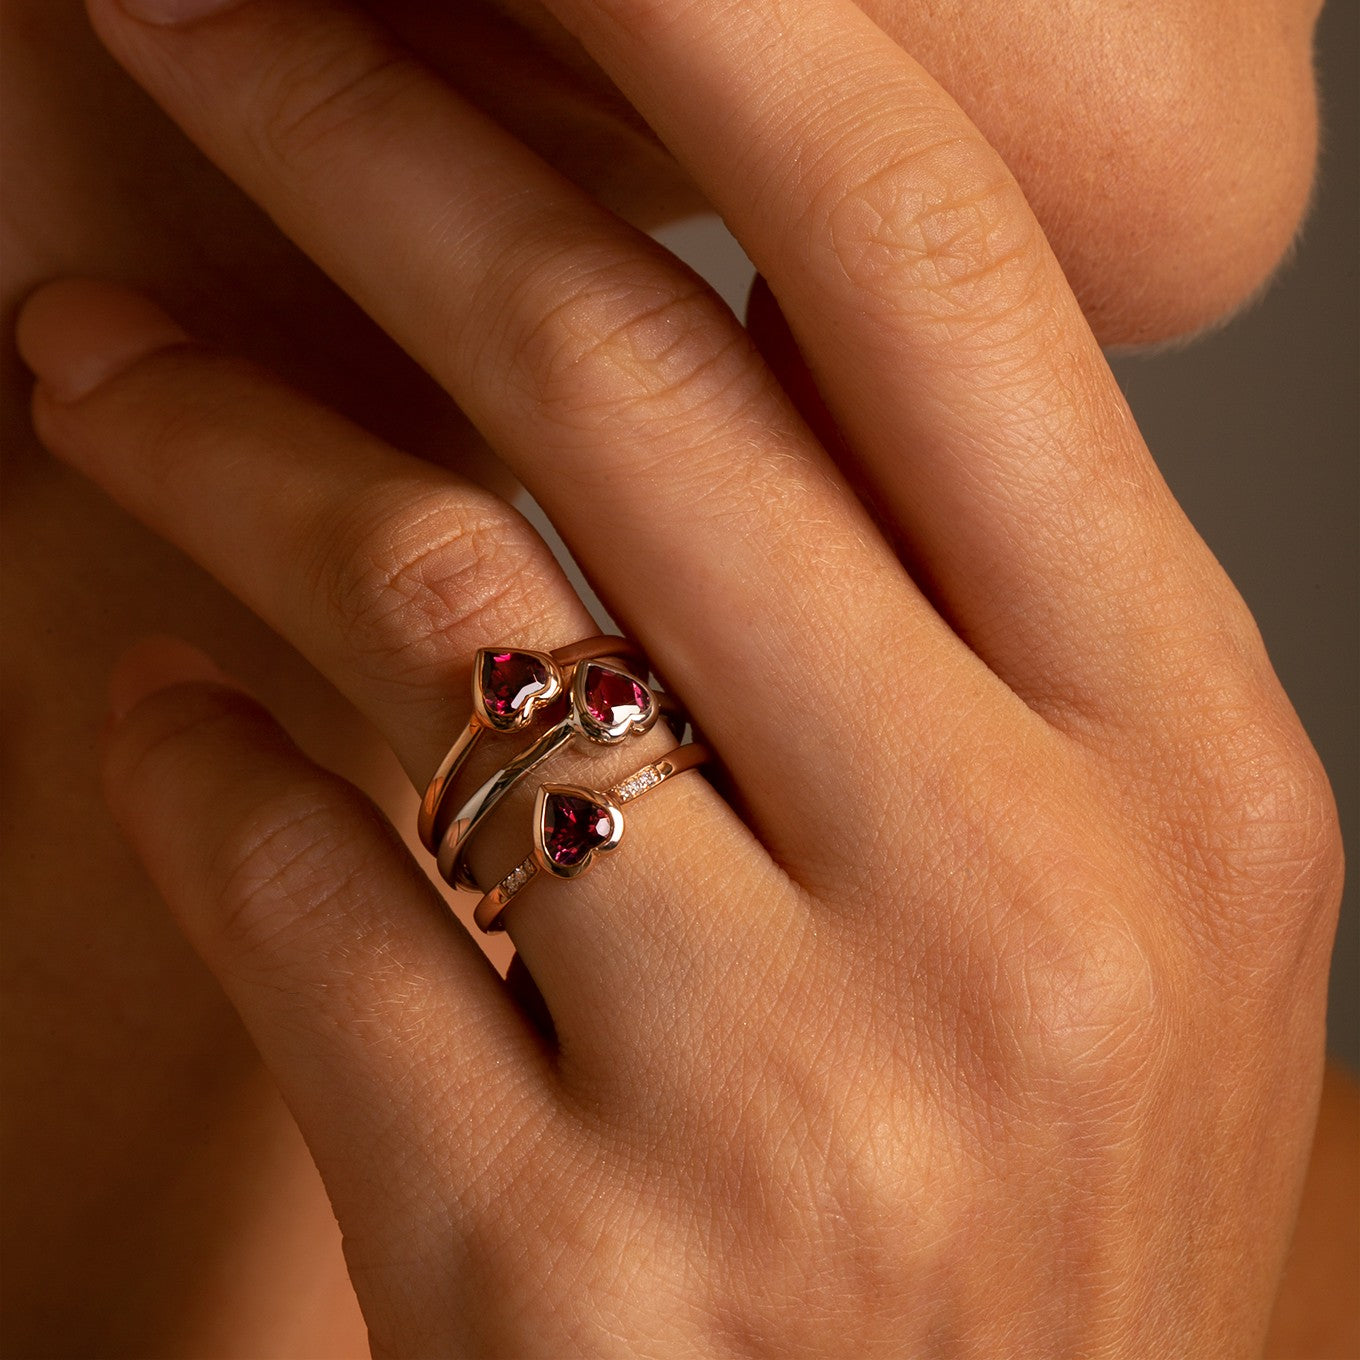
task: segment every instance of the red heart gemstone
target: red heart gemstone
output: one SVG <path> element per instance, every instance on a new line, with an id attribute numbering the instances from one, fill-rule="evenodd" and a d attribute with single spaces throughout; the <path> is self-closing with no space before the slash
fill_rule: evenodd
<path id="1" fill-rule="evenodd" d="M 586 709 L 601 726 L 612 729 L 629 719 L 644 720 L 652 712 L 653 700 L 648 689 L 634 678 L 622 672 L 599 665 L 589 665 L 583 688 Z"/>
<path id="2" fill-rule="evenodd" d="M 613 829 L 611 813 L 607 807 L 576 795 L 550 791 L 545 798 L 542 820 L 543 851 L 551 862 L 562 867 L 570 867 L 580 862 L 586 855 L 609 839 Z"/>
<path id="3" fill-rule="evenodd" d="M 502 718 L 508 718 L 521 711 L 537 696 L 550 688 L 549 672 L 542 660 L 530 654 L 516 651 L 484 652 L 479 681 L 482 703 L 487 713 Z"/>

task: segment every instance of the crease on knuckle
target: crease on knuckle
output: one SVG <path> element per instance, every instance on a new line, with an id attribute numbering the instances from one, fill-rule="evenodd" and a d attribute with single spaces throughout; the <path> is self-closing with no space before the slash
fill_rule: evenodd
<path id="1" fill-rule="evenodd" d="M 548 277 L 528 282 L 514 313 L 521 319 L 509 339 L 512 369 L 552 420 L 569 428 L 592 434 L 616 421 L 626 421 L 630 438 L 645 437 L 649 425 L 663 430 L 698 416 L 755 374 L 748 340 L 726 306 L 703 280 L 660 273 L 650 261 L 640 269 L 632 262 L 582 263 L 579 259 L 551 267 Z M 544 297 L 557 299 L 545 308 Z"/>
<path id="2" fill-rule="evenodd" d="M 139 801 L 166 788 L 173 788 L 195 772 L 203 741 L 212 739 L 215 727 L 230 737 L 239 733 L 241 724 L 263 720 L 252 702 L 233 692 L 185 686 L 149 697 L 116 730 L 116 741 L 110 753 L 116 763 L 113 770 L 117 784 Z M 274 732 L 271 724 L 264 735 Z"/>
<path id="3" fill-rule="evenodd" d="M 1042 252 L 1037 249 L 1037 227 L 1017 185 L 994 153 L 966 134 L 948 132 L 910 149 L 871 147 L 871 168 L 846 186 L 844 174 L 830 181 L 815 197 L 812 212 L 822 219 L 833 250 L 854 290 L 881 302 L 889 318 L 904 315 L 949 326 L 961 340 L 983 332 L 994 340 L 997 323 L 1010 320 L 1018 330 L 1031 327 Z"/>
<path id="4" fill-rule="evenodd" d="M 289 41 L 260 74 L 246 133 L 265 158 L 279 165 L 298 167 L 327 154 L 332 147 L 342 154 L 353 154 L 352 135 L 357 129 L 369 133 L 382 119 L 391 104 L 411 91 L 416 64 L 402 50 L 344 24 L 325 44 L 300 50 Z"/>
<path id="5" fill-rule="evenodd" d="M 356 508 L 353 516 L 328 525 L 309 573 L 348 655 L 382 679 L 418 687 L 445 670 L 466 639 L 500 635 L 508 618 L 520 628 L 553 598 L 545 549 L 526 524 L 510 508 L 459 501 L 445 491 L 432 491 L 418 499 Z"/>
<path id="6" fill-rule="evenodd" d="M 344 817 L 336 812 L 337 785 L 321 774 L 262 800 L 246 818 L 225 829 L 209 857 L 211 881 L 219 883 L 214 933 L 235 971 L 255 981 L 268 981 L 288 972 L 289 955 L 305 945 L 306 937 L 351 891 L 363 868 L 349 853 Z"/>

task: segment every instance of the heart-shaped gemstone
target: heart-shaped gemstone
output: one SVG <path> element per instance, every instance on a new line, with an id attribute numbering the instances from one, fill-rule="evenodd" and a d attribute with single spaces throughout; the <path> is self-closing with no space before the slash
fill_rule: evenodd
<path id="1" fill-rule="evenodd" d="M 654 699 L 647 687 L 634 677 L 613 667 L 591 662 L 587 667 L 582 686 L 581 694 L 585 709 L 600 727 L 609 731 L 620 733 L 630 728 L 641 728 L 653 721 L 655 705 Z"/>
<path id="2" fill-rule="evenodd" d="M 481 664 L 478 678 L 481 704 L 488 717 L 507 723 L 536 706 L 535 701 L 555 695 L 559 687 L 545 659 L 535 653 L 511 650 L 488 651 L 481 652 Z"/>
<path id="3" fill-rule="evenodd" d="M 582 790 L 551 789 L 545 792 L 540 822 L 543 853 L 552 865 L 562 869 L 569 869 L 579 864 L 596 850 L 613 848 L 621 831 L 621 820 L 617 809 L 584 795 Z"/>

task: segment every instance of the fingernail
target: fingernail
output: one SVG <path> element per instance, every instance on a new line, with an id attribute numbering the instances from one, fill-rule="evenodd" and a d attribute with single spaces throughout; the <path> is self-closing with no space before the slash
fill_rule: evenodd
<path id="1" fill-rule="evenodd" d="M 170 26 L 186 24 L 209 17 L 239 4 L 242 0 L 121 0 L 122 7 L 134 18 L 154 24 Z"/>
<path id="2" fill-rule="evenodd" d="M 16 339 L 20 354 L 47 390 L 57 401 L 68 403 L 79 401 L 111 378 L 154 351 L 184 342 L 189 337 L 169 316 L 147 298 L 121 285 L 90 280 L 64 280 L 42 287 L 27 299 L 16 324 Z"/>
<path id="3" fill-rule="evenodd" d="M 109 705 L 113 723 L 118 723 L 139 704 L 153 694 L 176 685 L 203 682 L 239 688 L 207 655 L 187 643 L 171 637 L 156 636 L 144 639 L 133 645 L 117 663 L 110 681 Z"/>

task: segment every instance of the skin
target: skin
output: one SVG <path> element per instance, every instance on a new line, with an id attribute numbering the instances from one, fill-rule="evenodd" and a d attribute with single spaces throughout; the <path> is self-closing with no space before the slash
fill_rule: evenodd
<path id="1" fill-rule="evenodd" d="M 352 1257 L 380 1350 L 407 1354 L 435 1338 L 461 1351 L 529 1322 L 547 1352 L 564 1319 L 590 1338 L 605 1320 L 658 1346 L 692 1342 L 694 1281 L 675 1275 L 676 1242 L 694 1243 L 700 1259 L 737 1259 L 691 1205 L 716 1202 L 740 1241 L 777 1243 L 778 1251 L 705 1285 L 704 1344 L 746 1334 L 784 1343 L 808 1314 L 779 1304 L 791 1282 L 827 1259 L 825 1233 L 837 1222 L 871 1239 L 918 1240 L 931 1223 L 941 1249 L 909 1258 L 874 1248 L 874 1267 L 813 1316 L 836 1345 L 848 1326 L 883 1325 L 864 1345 L 926 1344 L 934 1329 L 989 1343 L 1061 1345 L 1077 1334 L 1099 1352 L 1199 1336 L 1207 1353 L 1248 1353 L 1259 1342 L 1294 1209 L 1319 1077 L 1320 999 L 1334 904 L 1335 835 L 1321 778 L 1229 589 L 1166 500 L 1050 263 L 1037 276 L 1078 357 L 1067 396 L 1039 413 L 1061 437 L 1044 467 L 1063 486 L 1070 470 L 1124 468 L 1150 504 L 1114 506 L 1121 556 L 1153 542 L 1166 573 L 1130 593 L 1132 619 L 1168 608 L 1184 622 L 1187 652 L 1159 645 L 1154 662 L 1115 646 L 1131 629 L 1102 598 L 1065 600 L 1051 591 L 1060 556 L 1026 577 L 1027 563 L 997 553 L 998 522 L 979 515 L 967 482 L 940 454 L 946 438 L 976 430 L 1018 522 L 1039 530 L 1055 511 L 1005 471 L 1035 451 L 1017 436 L 1013 391 L 1003 415 L 969 408 L 991 389 L 991 360 L 950 348 L 950 368 L 923 352 L 919 387 L 885 384 L 899 403 L 875 428 L 855 375 L 810 352 L 823 389 L 850 435 L 845 455 L 850 472 L 887 498 L 889 531 L 944 616 L 977 651 L 963 649 L 898 576 L 874 527 L 849 538 L 883 546 L 869 567 L 854 545 L 834 548 L 858 511 L 844 487 L 825 493 L 823 456 L 780 403 L 761 367 L 734 349 L 733 371 L 772 407 L 760 429 L 785 429 L 793 458 L 776 458 L 780 501 L 794 526 L 818 525 L 817 540 L 870 592 L 888 581 L 859 624 L 876 637 L 908 616 L 921 628 L 921 712 L 955 712 L 961 694 L 976 695 L 979 732 L 995 722 L 1003 761 L 981 782 L 921 759 L 895 801 L 941 829 L 935 838 L 827 847 L 829 863 L 810 862 L 802 826 L 786 826 L 759 799 L 772 778 L 784 788 L 816 784 L 777 736 L 727 734 L 720 747 L 758 842 L 693 775 L 658 797 L 701 828 L 712 857 L 679 867 L 671 838 L 639 817 L 625 851 L 569 890 L 573 920 L 565 943 L 550 891 L 511 929 L 544 991 L 567 1053 L 583 1056 L 541 1078 L 539 1158 L 517 1180 L 515 1152 L 468 1158 L 467 1136 L 497 1147 L 502 1130 L 468 1112 L 489 1103 L 484 1070 L 436 1062 L 448 1090 L 422 1091 L 414 1128 L 386 1131 L 430 1163 L 400 1194 L 455 1218 L 468 1246 L 456 1262 L 424 1242 L 413 1253 L 433 1275 L 392 1285 L 381 1262 L 413 1255 L 410 1243 L 392 1244 L 393 1212 L 352 1188 L 372 1146 L 351 1146 L 327 1116 L 313 1111 L 319 1070 L 341 1073 L 357 1104 L 339 1121 L 361 1130 L 390 1110 L 415 1057 L 428 1058 L 410 1028 L 467 1035 L 466 1053 L 503 1039 L 524 1071 L 542 1071 L 542 1050 L 461 948 L 413 901 L 397 937 L 380 943 L 431 980 L 400 1014 L 389 993 L 362 991 L 349 999 L 377 1019 L 382 1070 L 364 1052 L 285 1043 L 240 951 L 212 928 L 222 886 L 166 842 L 194 844 L 196 800 L 212 795 L 244 816 L 301 783 L 323 804 L 325 817 L 358 817 L 351 797 L 307 773 L 243 701 L 204 687 L 133 703 L 181 671 L 182 656 L 144 649 L 119 674 L 126 718 L 106 740 L 112 801 L 210 969 L 223 979 L 305 1128 L 354 1243 Z M 28 1337 L 144 1353 L 344 1354 L 354 1318 L 336 1313 L 338 1274 L 325 1206 L 306 1157 L 253 1052 L 209 978 L 150 904 L 144 883 L 85 784 L 73 809 L 71 773 L 88 769 L 89 745 L 103 711 L 102 675 L 138 632 L 167 629 L 210 642 L 215 655 L 262 693 L 312 753 L 371 790 L 403 819 L 409 799 L 398 774 L 382 763 L 366 719 L 394 741 L 410 776 L 421 782 L 452 733 L 445 696 L 464 692 L 469 651 L 491 635 L 548 645 L 585 630 L 541 550 L 492 500 L 445 475 L 393 460 L 347 427 L 244 370 L 176 352 L 81 401 L 50 400 L 78 368 L 96 366 L 141 332 L 131 305 L 108 293 L 49 293 L 28 319 L 27 356 L 49 381 L 38 423 L 52 448 L 224 578 L 304 651 L 363 718 L 226 596 L 16 435 L 10 516 L 20 525 L 15 612 L 32 636 L 20 690 L 71 695 L 66 707 L 44 704 L 15 744 L 32 797 L 18 812 L 20 844 L 45 845 L 61 815 L 85 837 L 73 852 L 16 856 L 20 988 L 16 1013 L 47 1034 L 18 1063 L 21 1139 L 59 1149 L 29 1184 L 31 1203 L 17 1220 L 48 1236 L 27 1248 L 15 1290 L 25 1294 Z M 1071 282 L 1081 309 L 1103 341 L 1164 340 L 1219 317 L 1257 287 L 1286 246 L 1307 193 L 1313 135 L 1307 37 L 1311 11 L 1255 6 L 1205 17 L 1203 30 L 1158 25 L 1150 53 L 1116 19 L 1071 10 L 1071 31 L 1056 30 L 1048 7 L 872 13 L 943 82 L 1013 168 Z M 391 444 L 448 459 L 503 487 L 459 416 L 223 182 L 193 159 L 150 107 L 82 42 L 73 11 L 12 5 L 6 17 L 41 58 L 27 67 L 38 154 L 11 227 L 20 248 L 11 297 L 58 272 L 100 272 L 147 284 L 192 331 L 265 362 Z M 738 413 L 702 405 L 676 449 L 663 440 L 676 424 L 663 356 L 639 359 L 641 395 L 619 396 L 611 372 L 575 374 L 569 384 L 523 358 L 528 391 L 547 393 L 550 426 L 539 429 L 498 385 L 498 369 L 474 375 L 430 340 L 435 319 L 410 315 L 394 298 L 417 296 L 472 260 L 428 261 L 409 276 L 371 273 L 382 242 L 410 243 L 383 214 L 355 212 L 350 192 L 326 189 L 303 139 L 264 167 L 251 161 L 240 128 L 269 124 L 269 86 L 248 15 L 181 34 L 151 33 L 106 6 L 95 11 L 112 48 L 454 392 L 564 526 L 573 524 L 574 479 L 558 479 L 524 451 L 545 446 L 616 459 L 622 475 L 635 447 L 695 470 L 651 499 L 607 503 L 621 559 L 592 557 L 602 580 L 622 580 L 620 566 L 645 564 L 629 525 L 654 525 L 657 507 L 693 505 L 697 490 L 714 484 L 746 519 L 751 488 L 723 475 Z M 542 49 L 510 45 L 490 82 L 486 63 L 453 64 L 452 54 L 479 49 L 394 5 L 387 15 L 460 86 L 634 222 L 654 222 L 694 205 L 701 191 L 717 201 L 747 240 L 795 327 L 807 337 L 848 308 L 832 286 L 825 297 L 802 285 L 797 239 L 763 238 L 751 180 L 704 158 L 705 131 L 681 98 L 649 107 L 643 54 L 628 52 L 584 7 L 515 15 L 540 35 Z M 440 495 L 493 520 L 500 549 L 456 581 L 495 600 L 498 582 L 514 577 L 517 593 L 480 617 L 465 617 L 436 591 L 447 616 L 438 636 L 412 646 L 418 617 L 390 630 L 359 664 L 298 601 L 263 599 L 264 583 L 233 577 L 230 566 L 281 545 L 278 578 L 292 578 L 307 532 L 239 512 L 230 545 L 209 532 L 224 506 L 238 507 L 245 489 L 223 472 L 215 484 L 201 412 L 240 412 L 231 447 L 255 451 L 254 485 L 294 471 L 299 451 L 327 447 L 325 482 L 340 512 L 382 469 L 391 480 L 394 520 L 404 495 Z M 834 1109 L 852 1132 L 832 1142 L 831 1167 L 846 1167 L 854 1133 L 907 1103 L 873 1185 L 895 1208 L 845 1204 L 822 1223 L 797 1212 L 777 1230 L 752 1213 L 773 1166 L 768 1130 L 788 1123 L 788 1109 Z M 1059 1130 L 1015 1072 L 1023 1047 L 976 1050 L 973 1062 L 933 1064 L 928 1055 L 958 1054 L 961 1036 L 985 1034 L 1001 987 L 1017 1034 L 1055 1034 L 1040 1085 L 1094 1097 L 1098 1114 L 1066 1132 L 1098 1162 L 1114 1157 L 1116 1171 L 1039 1175 Z M 591 1252 L 579 1235 L 582 1192 L 564 1147 L 613 1189 L 600 1195 L 597 1243 L 622 1230 L 640 1191 L 649 1206 L 681 1169 L 751 1139 L 753 1181 L 704 1186 L 677 1224 L 657 1205 L 644 1241 L 620 1269 L 597 1244 Z M 856 364 L 892 371 L 933 320 L 918 276 L 859 280 L 881 309 L 879 330 L 845 335 Z M 794 1105 L 733 1125 L 735 1106 L 711 1099 L 716 1053 L 757 1014 L 781 1043 L 743 1049 L 749 1078 L 775 1064 Z M 1004 849 L 1034 823 L 1024 800 L 974 826 L 945 791 L 951 787 L 1003 792 L 1021 769 L 1065 806 L 1038 874 Z M 753 658 L 703 633 L 709 613 L 680 627 L 655 623 L 644 641 L 675 686 L 694 706 L 724 703 L 699 676 L 715 654 L 729 656 L 739 683 Z M 860 978 L 796 943 L 809 918 L 835 929 L 847 865 L 879 864 L 886 876 L 854 893 L 877 920 Z M 878 125 L 892 130 L 898 147 L 921 135 L 915 109 L 955 119 L 955 107 L 904 65 Z M 620 228 L 582 216 L 584 239 L 610 269 L 644 269 L 648 288 L 675 289 L 672 273 Z M 886 1035 L 868 1067 L 891 1075 L 867 1110 L 812 1060 L 828 1027 L 847 1045 L 839 1066 L 849 1074 L 865 1065 L 864 1034 Z M 599 97 L 599 76 L 581 58 L 576 31 L 682 155 L 685 173 Z M 737 92 L 792 85 L 711 68 L 698 41 L 673 67 L 648 74 L 660 89 L 704 71 L 745 120 L 758 102 Z M 174 770 L 218 767 L 203 758 L 197 719 L 222 709 L 244 788 L 208 789 Z M 1185 1203 L 1200 1203 L 1204 1222 L 1238 1224 L 1251 1247 L 1232 1288 L 1210 1287 L 1237 1238 L 1185 1252 Z M 944 872 L 971 836 L 981 835 L 1000 865 L 963 903 Z M 1009 1262 L 1003 1245 L 1045 1237 L 1057 1255 L 1080 1263 L 1055 1284 Z M 139 744 L 168 729 L 187 744 L 156 789 L 138 791 Z M 676 1121 L 658 1158 L 655 1127 L 639 1111 L 654 1108 L 659 1074 L 677 1110 L 713 1106 L 711 1126 Z M 753 314 L 753 329 L 787 389 L 808 386 L 782 346 L 778 313 Z M 1135 811 L 1150 830 L 1132 843 L 1064 802 L 1075 780 L 1109 819 Z M 726 577 L 713 583 L 737 618 L 768 615 L 769 584 L 753 567 L 748 598 Z M 852 164 L 851 146 L 831 147 L 831 202 L 847 198 L 880 149 Z M 1057 945 L 1080 932 L 1103 969 L 1074 992 Z M 295 186 L 308 173 L 354 236 L 337 245 Z M 805 554 L 766 519 L 759 549 L 794 581 Z M 1183 673 L 1204 677 L 1154 730 L 1134 714 L 1148 695 L 1181 691 Z M 607 963 L 617 1016 L 598 1016 L 574 972 Z M 357 891 L 330 928 L 376 944 L 370 899 Z M 487 169 L 547 192 L 529 163 L 498 142 L 487 151 Z M 1018 200 L 1005 195 L 1002 227 L 1018 233 L 1019 258 L 1045 260 Z M 451 1276 L 480 1297 L 453 1317 L 442 1314 L 426 1287 Z M 927 503 L 915 506 L 883 449 L 905 440 Z M 540 51 L 558 54 L 582 79 L 558 97 L 546 91 Z M 1094 635 L 1126 660 L 1119 682 L 1085 671 Z M 730 942 L 704 935 L 716 882 L 733 905 Z M 374 894 L 405 882 L 389 844 L 374 846 Z M 365 120 L 326 133 L 339 165 L 357 157 Z M 271 963 L 305 997 L 318 980 L 285 947 Z M 1071 610 L 1070 636 L 1084 641 L 1064 656 L 1047 651 L 1053 610 Z M 365 159 L 388 184 L 400 149 L 425 141 L 398 127 L 383 156 Z M 767 641 L 778 674 L 816 672 L 815 658 Z M 524 325 L 558 301 L 541 275 L 521 299 Z M 699 1015 L 677 997 L 732 997 L 735 1031 L 721 1032 L 724 1009 Z M 1249 945 L 1224 926 L 1244 910 L 1277 926 Z M 830 240 L 834 259 L 863 239 L 862 202 Z M 643 633 L 657 602 L 620 594 L 618 616 Z M 693 352 L 710 352 L 723 322 L 697 306 Z M 744 120 L 738 146 L 756 167 L 777 155 Z M 644 426 L 647 440 L 601 434 L 603 409 Z M 298 45 L 295 75 L 335 41 L 329 27 Z M 844 710 L 848 695 L 804 690 L 780 702 Z M 939 914 L 963 931 L 937 930 L 923 939 L 894 922 Z M 663 1049 L 635 1042 L 639 1016 L 665 1016 Z M 457 1157 L 430 1151 L 430 1129 L 453 1128 L 465 1137 Z M 995 326 L 996 295 L 974 288 L 964 312 Z M 119 116 L 69 125 L 106 88 Z M 600 317 L 567 311 L 588 359 Z M 84 1315 L 52 1284 L 74 1272 L 86 1285 Z M 872 208 L 890 228 L 918 181 Z M 842 771 L 841 797 L 865 803 L 862 767 Z M 770 880 L 765 849 L 795 869 L 793 891 Z M 1084 1050 L 1081 1035 L 1121 1035 L 1104 1062 Z M 1185 1287 L 1149 1304 L 1168 1261 Z M 1127 1147 L 1128 1110 L 1161 1110 Z M 791 182 L 770 206 L 798 209 L 810 186 Z M 174 467 L 192 467 L 178 500 L 158 490 Z M 501 1169 L 475 1192 L 458 1179 L 488 1161 Z M 1181 855 L 1236 847 L 1181 876 Z M 460 125 L 459 153 L 486 146 L 484 131 Z M 129 1252 L 147 1285 L 129 1298 L 124 1274 Z M 890 960 L 922 953 L 933 964 L 905 976 Z M 788 1018 L 781 996 L 812 998 L 803 1021 Z M 1221 1072 L 1203 1089 L 1197 1074 L 1211 1045 Z M 1251 1118 L 1246 1091 L 1274 1111 L 1268 1129 Z M 1160 1001 L 1152 1023 L 1135 1020 L 1155 980 Z M 587 526 L 568 535 L 588 558 L 600 545 Z M 1264 139 L 1242 116 L 1257 108 L 1278 135 Z M 816 600 L 828 559 L 794 598 Z M 767 960 L 765 990 L 751 985 L 747 961 Z M 214 64 L 236 51 L 242 69 L 227 82 Z M 960 1175 L 967 1150 L 981 1148 L 984 1171 Z M 1146 783 L 1152 793 L 1127 807 L 1118 789 Z M 837 45 L 854 32 L 851 10 L 836 14 Z M 1205 767 L 1186 770 L 1180 754 L 1202 744 Z M 704 638 L 705 650 L 686 656 L 677 632 Z M 486 847 L 493 873 L 515 839 Z M 1223 748 L 1229 727 L 1261 746 Z M 1271 846 L 1231 838 L 1279 828 Z M 1130 55 L 1148 59 L 1128 98 Z M 920 883 L 921 862 L 939 862 L 940 882 Z M 553 1302 L 551 1317 L 534 1312 L 533 1286 Z M 999 1253 L 992 1259 L 963 1231 L 969 1224 Z M 1225 1143 L 1236 1151 L 1232 1176 L 1215 1159 Z M 1011 343 L 1017 363 L 1035 364 L 1021 336 Z M 61 52 L 55 87 L 40 54 Z M 498 40 L 494 24 L 475 19 L 484 43 Z M 1103 523 L 1085 492 L 1072 505 Z M 1091 919 L 1091 902 L 1110 900 L 1108 918 Z M 505 315 L 506 299 L 492 294 L 487 315 Z M 296 1240 L 280 1241 L 279 1223 L 298 1224 Z M 51 901 L 66 902 L 53 938 Z M 286 314 L 282 326 L 261 327 L 259 317 Z M 195 1252 L 197 1269 L 185 1270 L 179 1252 Z M 545 245 L 524 246 L 525 268 Z"/>

